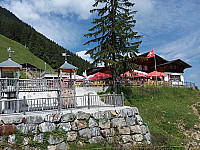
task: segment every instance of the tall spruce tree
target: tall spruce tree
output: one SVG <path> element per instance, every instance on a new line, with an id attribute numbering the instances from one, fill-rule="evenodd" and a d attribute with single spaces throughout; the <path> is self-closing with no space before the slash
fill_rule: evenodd
<path id="1" fill-rule="evenodd" d="M 134 14 L 137 12 L 133 10 L 134 3 L 127 0 L 95 0 L 93 7 L 96 7 L 89 12 L 96 13 L 98 17 L 91 22 L 96 25 L 89 30 L 90 33 L 84 35 L 86 38 L 92 38 L 83 45 L 86 45 L 96 41 L 97 45 L 95 47 L 87 51 L 87 55 L 89 53 L 94 60 L 93 64 L 97 64 L 103 61 L 106 67 L 111 67 L 113 71 L 112 76 L 113 74 L 113 88 L 116 93 L 116 76 L 120 71 L 119 69 L 123 67 L 124 71 L 130 69 L 129 61 L 135 57 L 135 53 L 138 52 L 138 48 L 141 42 L 140 40 L 141 36 L 136 34 L 138 33 L 133 31 L 133 27 L 135 26 L 136 20 L 134 20 Z"/>

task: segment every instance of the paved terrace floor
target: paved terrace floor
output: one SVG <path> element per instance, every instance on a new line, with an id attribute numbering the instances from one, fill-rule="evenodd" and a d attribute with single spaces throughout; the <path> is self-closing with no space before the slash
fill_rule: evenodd
<path id="1" fill-rule="evenodd" d="M 86 113 L 90 113 L 90 114 L 101 111 L 112 110 L 119 110 L 127 108 L 132 108 L 128 106 L 122 106 L 120 107 L 97 107 L 89 109 L 87 108 L 75 108 L 64 110 L 61 111 L 62 114 L 73 113 L 75 114 L 76 113 L 80 111 L 82 111 Z M 21 116 L 23 117 L 28 116 L 39 116 L 39 115 L 43 117 L 43 119 L 46 115 L 50 114 L 54 114 L 59 113 L 58 110 L 46 110 L 44 111 L 40 111 L 26 112 L 25 116 L 23 113 L 7 114 L 0 114 L 0 121 L 1 119 L 1 118 L 7 116 L 5 117 Z"/>

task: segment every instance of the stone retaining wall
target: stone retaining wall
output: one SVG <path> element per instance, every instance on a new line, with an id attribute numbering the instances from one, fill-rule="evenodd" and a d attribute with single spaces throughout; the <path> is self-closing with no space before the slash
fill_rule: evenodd
<path id="1" fill-rule="evenodd" d="M 71 143 L 78 144 L 81 146 L 88 143 L 100 143 L 98 142 L 116 143 L 121 146 L 125 148 L 130 148 L 134 145 L 141 144 L 150 144 L 150 133 L 148 128 L 143 122 L 136 107 L 130 107 L 128 108 L 123 108 L 121 109 L 100 111 L 92 113 L 88 113 L 81 111 L 74 113 L 61 113 L 49 114 L 45 116 L 40 114 L 32 116 L 7 116 L 1 117 L 0 126 L 0 144 L 2 148 L 9 147 L 15 148 L 16 146 L 22 149 L 26 149 L 32 147 L 36 147 L 39 149 L 65 149 L 70 148 Z M 19 129 L 13 133 L 12 133 L 15 129 Z"/>

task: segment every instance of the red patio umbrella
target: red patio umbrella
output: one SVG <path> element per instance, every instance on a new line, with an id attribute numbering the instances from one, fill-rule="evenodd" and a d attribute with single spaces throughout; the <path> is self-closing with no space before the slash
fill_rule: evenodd
<path id="1" fill-rule="evenodd" d="M 128 71 L 124 73 L 123 76 L 131 76 L 133 74 L 129 71 Z"/>
<path id="2" fill-rule="evenodd" d="M 157 77 L 155 76 L 159 77 L 163 77 L 165 74 L 166 73 L 156 71 L 154 71 L 152 72 L 148 74 L 147 73 L 147 77 Z"/>
<path id="3" fill-rule="evenodd" d="M 100 80 L 105 79 L 111 77 L 112 77 L 112 75 L 104 73 L 98 72 L 95 74 L 94 75 L 94 76 L 88 79 L 91 80 Z"/>
<path id="4" fill-rule="evenodd" d="M 142 73 L 138 73 L 138 74 L 132 76 L 135 77 L 146 77 L 146 75 Z"/>

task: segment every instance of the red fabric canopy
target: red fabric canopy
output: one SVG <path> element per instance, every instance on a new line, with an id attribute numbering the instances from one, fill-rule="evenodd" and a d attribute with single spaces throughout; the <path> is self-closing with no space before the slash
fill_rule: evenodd
<path id="1" fill-rule="evenodd" d="M 155 76 L 159 77 L 163 77 L 165 74 L 166 73 L 156 71 L 154 71 L 152 72 L 148 74 L 147 73 L 147 77 L 157 77 Z"/>
<path id="2" fill-rule="evenodd" d="M 137 73 L 137 75 L 133 75 L 133 77 L 146 77 L 146 75 L 142 73 Z"/>
<path id="3" fill-rule="evenodd" d="M 130 76 L 132 74 L 129 70 L 128 72 L 126 72 L 125 71 L 124 76 Z"/>
<path id="4" fill-rule="evenodd" d="M 95 74 L 94 75 L 94 76 L 88 79 L 91 80 L 100 80 L 105 79 L 111 77 L 112 77 L 112 75 L 104 73 L 98 72 Z"/>
<path id="5" fill-rule="evenodd" d="M 133 73 L 129 71 L 125 72 L 124 74 L 120 74 L 120 77 L 128 77 L 132 75 Z"/>
<path id="6" fill-rule="evenodd" d="M 146 75 L 142 73 L 138 72 L 136 75 L 134 72 L 127 71 L 129 72 L 125 72 L 124 74 L 120 74 L 120 77 L 124 77 L 122 76 L 129 77 L 146 77 Z"/>

